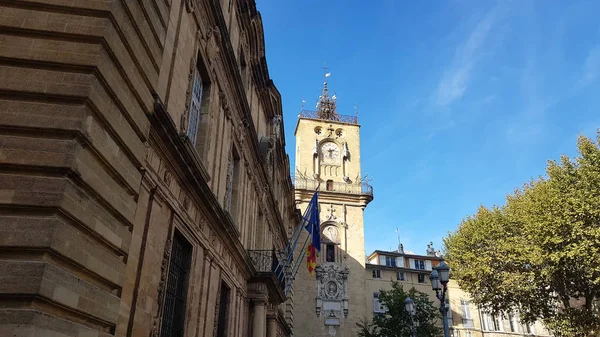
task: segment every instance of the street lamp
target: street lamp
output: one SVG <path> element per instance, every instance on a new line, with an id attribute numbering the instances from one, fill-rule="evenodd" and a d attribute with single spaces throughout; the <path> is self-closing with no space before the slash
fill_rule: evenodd
<path id="1" fill-rule="evenodd" d="M 439 265 L 435 267 L 430 276 L 431 285 L 436 294 L 436 296 L 440 301 L 440 311 L 442 314 L 443 319 L 444 335 L 446 337 L 450 337 L 447 317 L 448 313 L 448 308 L 445 303 L 447 288 L 447 284 L 449 281 L 449 274 L 450 268 L 444 261 L 442 257 Z"/>
<path id="2" fill-rule="evenodd" d="M 414 302 L 410 297 L 407 297 L 404 302 L 405 308 L 408 313 L 409 313 L 411 325 L 410 324 L 411 332 L 411 337 L 415 337 L 416 335 L 415 330 L 414 319 L 415 311 L 416 313 Z"/>

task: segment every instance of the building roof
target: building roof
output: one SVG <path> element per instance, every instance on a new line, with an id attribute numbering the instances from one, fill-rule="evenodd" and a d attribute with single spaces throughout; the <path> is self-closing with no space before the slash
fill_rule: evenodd
<path id="1" fill-rule="evenodd" d="M 441 257 L 428 255 L 423 255 L 411 254 L 401 253 L 397 251 L 391 251 L 375 250 L 375 251 L 368 255 L 367 259 L 369 259 L 376 255 L 397 256 L 397 257 L 402 256 L 412 258 L 426 259 L 435 260 L 441 260 Z"/>

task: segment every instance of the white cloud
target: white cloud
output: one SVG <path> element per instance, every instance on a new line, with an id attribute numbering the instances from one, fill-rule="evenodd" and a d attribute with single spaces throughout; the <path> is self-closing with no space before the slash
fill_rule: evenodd
<path id="1" fill-rule="evenodd" d="M 600 45 L 591 49 L 587 56 L 583 66 L 583 75 L 577 87 L 581 89 L 591 84 L 597 79 L 600 74 Z"/>
<path id="2" fill-rule="evenodd" d="M 496 16 L 496 9 L 492 9 L 476 26 L 474 30 L 469 34 L 468 38 L 456 48 L 455 56 L 450 68 L 445 71 L 438 85 L 437 94 L 437 104 L 441 106 L 446 106 L 461 98 L 468 88 L 473 68 L 490 32 L 493 27 Z"/>

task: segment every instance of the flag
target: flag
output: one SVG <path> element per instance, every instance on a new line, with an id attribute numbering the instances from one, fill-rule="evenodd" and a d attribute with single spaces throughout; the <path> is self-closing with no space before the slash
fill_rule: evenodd
<path id="1" fill-rule="evenodd" d="M 310 240 L 309 244 L 307 248 L 307 267 L 310 275 L 313 275 L 314 270 L 316 267 L 316 257 L 317 251 L 320 251 L 320 217 L 318 203 L 318 192 L 315 192 L 308 206 L 304 216 L 305 229 L 309 232 L 309 236 L 308 240 Z"/>
<path id="2" fill-rule="evenodd" d="M 329 73 L 326 73 L 325 76 L 326 77 L 332 76 L 331 75 L 330 71 Z"/>

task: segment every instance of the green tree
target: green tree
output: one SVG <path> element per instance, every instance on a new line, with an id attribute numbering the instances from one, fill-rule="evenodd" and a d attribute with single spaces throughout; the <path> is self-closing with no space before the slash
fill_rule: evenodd
<path id="1" fill-rule="evenodd" d="M 427 294 L 416 290 L 412 287 L 407 293 L 398 282 L 393 282 L 391 290 L 380 290 L 379 301 L 387 306 L 387 312 L 384 314 L 377 314 L 371 323 L 365 319 L 361 322 L 357 324 L 359 337 L 411 337 L 410 320 L 410 316 L 405 308 L 404 301 L 409 296 L 413 299 L 416 311 L 414 318 L 417 337 L 437 337 L 441 335 L 442 331 L 436 324 L 437 320 L 441 317 L 439 310 L 429 298 Z"/>
<path id="2" fill-rule="evenodd" d="M 474 302 L 487 308 L 493 313 L 518 311 L 523 322 L 530 323 L 538 319 L 544 322 L 556 336 L 597 336 L 600 332 L 600 314 L 594 304 L 600 297 L 600 185 L 600 131 L 595 142 L 581 135 L 578 140 L 579 156 L 573 160 L 564 155 L 559 162 L 549 161 L 546 169 L 547 175 L 530 182 L 507 197 L 505 205 L 491 209 L 481 206 L 475 214 L 463 220 L 457 230 L 445 237 L 446 258 L 452 269 L 452 277 L 456 279 L 461 287 L 472 295 Z"/>

